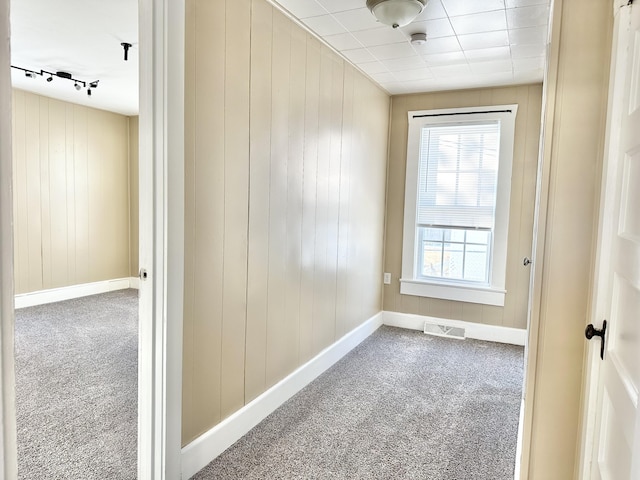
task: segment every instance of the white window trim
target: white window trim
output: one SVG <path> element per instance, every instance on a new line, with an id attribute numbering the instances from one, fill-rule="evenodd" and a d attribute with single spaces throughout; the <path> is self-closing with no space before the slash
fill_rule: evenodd
<path id="1" fill-rule="evenodd" d="M 499 306 L 504 306 L 506 291 L 505 286 L 511 182 L 517 104 L 477 107 L 416 111 L 408 111 L 408 131 L 403 240 L 402 275 L 400 282 L 400 294 L 420 296 Z M 488 285 L 446 281 L 428 281 L 417 278 L 415 270 L 416 266 L 416 201 L 417 197 L 420 138 L 420 130 L 425 125 L 434 125 L 500 119 L 500 153 L 497 188 L 495 218 L 490 277 Z M 425 118 L 413 118 L 421 115 L 439 115 Z M 511 109 L 511 112 L 489 113 Z"/>

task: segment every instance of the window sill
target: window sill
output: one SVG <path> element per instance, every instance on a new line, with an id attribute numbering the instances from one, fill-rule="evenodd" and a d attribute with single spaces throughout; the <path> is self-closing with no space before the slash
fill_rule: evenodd
<path id="1" fill-rule="evenodd" d="M 481 287 L 469 285 L 464 285 L 437 283 L 411 279 L 400 279 L 400 294 L 435 298 L 465 302 L 497 306 L 504 306 L 506 290 L 492 287 Z"/>

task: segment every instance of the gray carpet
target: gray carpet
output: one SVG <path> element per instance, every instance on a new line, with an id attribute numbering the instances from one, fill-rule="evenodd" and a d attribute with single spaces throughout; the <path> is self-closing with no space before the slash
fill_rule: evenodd
<path id="1" fill-rule="evenodd" d="M 513 479 L 523 372 L 523 347 L 470 340 L 462 341 L 424 335 L 423 333 L 387 327 L 382 327 L 341 361 L 294 397 L 195 476 L 194 480 L 217 479 L 367 479 L 492 480 Z"/>
<path id="2" fill-rule="evenodd" d="M 16 310 L 16 392 L 18 455 L 18 478 L 39 480 L 62 479 L 102 480 L 111 479 L 124 480 L 136 478 L 137 450 L 137 290 L 125 290 L 57 303 Z"/>

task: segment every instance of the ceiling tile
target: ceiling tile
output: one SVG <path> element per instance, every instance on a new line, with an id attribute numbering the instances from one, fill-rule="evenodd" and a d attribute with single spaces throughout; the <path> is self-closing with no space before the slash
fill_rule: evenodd
<path id="1" fill-rule="evenodd" d="M 423 21 L 427 20 L 436 19 L 446 18 L 447 14 L 442 5 L 441 0 L 429 0 L 426 7 L 423 11 L 414 21 Z"/>
<path id="2" fill-rule="evenodd" d="M 378 73 L 387 72 L 389 71 L 385 65 L 381 62 L 377 61 L 367 62 L 356 64 L 361 69 L 366 73 L 370 75 Z"/>
<path id="3" fill-rule="evenodd" d="M 451 23 L 456 34 L 460 35 L 484 32 L 507 30 L 507 25 L 506 16 L 504 10 L 460 16 L 450 18 Z"/>
<path id="4" fill-rule="evenodd" d="M 467 0 L 442 0 L 444 8 L 450 17 L 498 10 L 504 10 L 505 6 L 504 0 L 477 0 L 473 1 Z"/>
<path id="5" fill-rule="evenodd" d="M 365 4 L 365 0 L 317 0 L 317 2 L 323 6 L 328 12 L 332 13 L 360 8 Z M 299 3 L 304 3 L 300 0 L 293 0 Z"/>
<path id="6" fill-rule="evenodd" d="M 324 15 L 303 19 L 303 22 L 313 31 L 320 36 L 324 36 L 342 33 L 346 32 L 345 28 L 341 25 L 330 15 Z"/>
<path id="7" fill-rule="evenodd" d="M 472 72 L 476 74 L 498 73 L 507 72 L 511 72 L 513 68 L 513 63 L 509 60 L 501 60 L 497 61 L 474 62 L 469 64 Z"/>
<path id="8" fill-rule="evenodd" d="M 514 71 L 523 71 L 543 69 L 545 64 L 545 57 L 532 57 L 530 58 L 514 59 L 513 62 L 514 67 Z"/>
<path id="9" fill-rule="evenodd" d="M 371 29 L 380 27 L 381 25 L 375 18 L 367 8 L 359 8 L 359 9 L 344 11 L 333 14 L 334 18 L 349 31 L 353 32 L 361 30 Z M 386 29 L 392 30 L 391 26 Z"/>
<path id="10" fill-rule="evenodd" d="M 397 29 L 393 29 L 385 26 L 369 30 L 363 30 L 354 32 L 353 34 L 356 39 L 366 47 L 406 41 L 406 38 L 403 32 Z"/>
<path id="11" fill-rule="evenodd" d="M 549 9 L 547 5 L 538 5 L 529 7 L 515 8 L 506 10 L 508 28 L 512 29 L 547 25 L 549 22 Z"/>
<path id="12" fill-rule="evenodd" d="M 424 45 L 414 47 L 419 54 L 423 55 L 428 55 L 461 51 L 460 43 L 458 41 L 457 37 L 453 36 L 451 37 L 446 37 L 431 39 L 427 41 Z"/>
<path id="13" fill-rule="evenodd" d="M 380 83 L 391 82 L 397 81 L 396 80 L 396 79 L 392 73 L 388 72 L 384 72 L 380 73 L 372 74 L 371 77 L 376 81 Z"/>
<path id="14" fill-rule="evenodd" d="M 536 45 L 511 45 L 511 53 L 513 58 L 523 58 L 543 56 L 546 54 L 546 46 L 542 44 Z"/>
<path id="15" fill-rule="evenodd" d="M 502 31 L 488 32 L 477 34 L 461 35 L 457 37 L 464 51 L 475 49 L 479 49 L 497 47 L 509 45 L 509 36 L 506 30 Z"/>
<path id="16" fill-rule="evenodd" d="M 520 72 L 515 70 L 513 77 L 515 82 L 521 83 L 533 83 L 542 82 L 544 77 L 544 69 L 539 69 L 534 71 L 524 71 Z"/>
<path id="17" fill-rule="evenodd" d="M 458 64 L 460 65 L 436 66 L 430 68 L 435 78 L 442 77 L 455 77 L 466 76 L 470 74 L 470 67 L 466 64 Z"/>
<path id="18" fill-rule="evenodd" d="M 368 48 L 369 52 L 379 60 L 383 60 L 395 58 L 409 57 L 415 55 L 415 52 L 411 46 L 411 45 L 406 42 L 397 43 L 386 45 L 382 45 Z"/>
<path id="19" fill-rule="evenodd" d="M 395 72 L 399 71 L 412 69 L 425 68 L 426 66 L 424 59 L 422 57 L 415 55 L 415 56 L 399 58 L 385 60 L 382 62 L 390 71 Z"/>
<path id="20" fill-rule="evenodd" d="M 511 52 L 509 46 L 504 46 L 502 47 L 496 47 L 485 49 L 478 49 L 465 51 L 466 58 L 471 62 L 480 62 L 492 60 L 511 60 Z"/>
<path id="21" fill-rule="evenodd" d="M 362 48 L 363 46 L 354 36 L 349 33 L 343 33 L 341 34 L 324 36 L 324 40 L 326 41 L 331 45 L 338 50 L 346 50 L 351 49 Z"/>
<path id="22" fill-rule="evenodd" d="M 428 79 L 433 78 L 433 76 L 430 70 L 426 68 L 419 69 L 407 70 L 397 72 L 393 73 L 397 80 L 402 81 L 415 81 Z"/>
<path id="23" fill-rule="evenodd" d="M 547 26 L 540 26 L 538 27 L 533 27 L 509 30 L 509 36 L 510 44 L 515 45 L 529 45 L 534 44 L 541 45 L 545 45 L 547 41 Z"/>
<path id="24" fill-rule="evenodd" d="M 505 4 L 506 8 L 512 8 L 523 7 L 527 6 L 544 4 L 548 5 L 550 1 L 546 0 L 505 0 Z"/>
<path id="25" fill-rule="evenodd" d="M 340 52 L 353 63 L 357 64 L 365 62 L 369 62 L 376 61 L 376 59 L 368 50 L 364 48 L 359 49 L 347 50 Z"/>
<path id="26" fill-rule="evenodd" d="M 438 54 L 430 55 L 424 55 L 423 57 L 428 66 L 449 65 L 464 63 L 468 63 L 464 53 L 461 51 L 459 52 L 454 52 Z"/>
<path id="27" fill-rule="evenodd" d="M 474 85 L 479 86 L 495 86 L 513 84 L 513 73 L 509 71 L 505 72 L 493 72 L 481 74 L 474 74 L 473 78 L 469 79 L 470 86 Z"/>
<path id="28" fill-rule="evenodd" d="M 401 28 L 402 30 L 409 38 L 412 33 L 427 33 L 427 38 L 436 38 L 456 35 L 448 19 L 444 18 L 445 19 L 438 19 L 418 22 L 414 22 L 407 26 Z"/>
<path id="29" fill-rule="evenodd" d="M 325 15 L 329 12 L 314 0 L 307 0 L 303 1 L 297 0 L 277 0 L 277 2 L 297 18 L 302 19 L 309 17 Z"/>

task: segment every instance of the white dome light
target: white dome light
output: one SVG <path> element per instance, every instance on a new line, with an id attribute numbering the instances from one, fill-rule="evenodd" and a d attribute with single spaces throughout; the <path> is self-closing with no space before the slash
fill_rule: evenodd
<path id="1" fill-rule="evenodd" d="M 416 18 L 424 9 L 428 0 L 367 0 L 366 5 L 377 19 L 382 23 L 396 28 L 404 26 L 408 24 Z"/>

